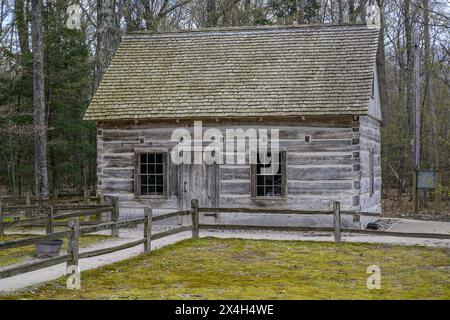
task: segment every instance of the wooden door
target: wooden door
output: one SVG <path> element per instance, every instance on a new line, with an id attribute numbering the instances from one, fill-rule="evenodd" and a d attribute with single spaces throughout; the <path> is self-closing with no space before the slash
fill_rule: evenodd
<path id="1" fill-rule="evenodd" d="M 191 207 L 191 199 L 198 199 L 199 203 L 199 207 L 204 207 L 213 208 L 218 207 L 219 199 L 219 165 L 215 164 L 211 165 L 203 164 L 181 164 L 180 177 L 180 208 L 183 210 L 189 210 Z"/>

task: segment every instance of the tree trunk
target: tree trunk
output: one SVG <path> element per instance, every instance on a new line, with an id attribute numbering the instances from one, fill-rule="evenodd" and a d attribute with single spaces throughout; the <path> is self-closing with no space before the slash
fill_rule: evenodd
<path id="1" fill-rule="evenodd" d="M 360 19 L 362 23 L 366 22 L 366 14 L 367 0 L 360 0 L 359 3 L 359 10 Z"/>
<path id="2" fill-rule="evenodd" d="M 432 78 L 433 70 L 432 72 L 433 59 L 431 51 L 430 30 L 430 15 L 429 0 L 423 0 L 424 43 L 425 77 L 425 97 L 424 106 L 427 114 L 429 114 L 430 120 L 428 125 L 431 127 L 428 133 L 429 135 L 428 141 L 430 146 L 437 146 L 439 142 L 436 139 L 438 134 L 436 109 L 432 100 Z M 434 147 L 433 150 L 429 156 L 429 166 L 437 168 L 439 165 L 439 152 L 437 152 L 438 148 Z"/>
<path id="3" fill-rule="evenodd" d="M 110 63 L 118 45 L 118 35 L 115 16 L 115 0 L 97 0 L 97 37 L 96 60 L 96 77 L 95 82 L 97 88 L 106 70 Z"/>
<path id="4" fill-rule="evenodd" d="M 338 23 L 342 24 L 343 22 L 344 24 L 344 0 L 338 0 L 338 10 L 339 12 Z"/>
<path id="5" fill-rule="evenodd" d="M 414 63 L 413 52 L 412 27 L 411 17 L 410 0 L 404 0 L 404 23 L 406 46 L 406 59 L 407 57 L 406 66 L 406 103 L 408 119 L 408 126 L 411 138 L 413 136 L 414 130 L 413 122 L 414 117 L 414 113 L 413 80 L 413 67 Z"/>
<path id="6" fill-rule="evenodd" d="M 34 104 L 34 120 L 35 176 L 35 181 L 36 197 L 48 198 L 48 176 L 47 169 L 46 146 L 45 104 L 44 87 L 44 59 L 43 36 L 42 5 L 42 0 L 31 0 L 32 10 L 32 32 L 33 54 L 33 82 Z"/>
<path id="7" fill-rule="evenodd" d="M 207 0 L 206 3 L 206 27 L 213 27 L 217 26 L 217 17 L 216 0 Z"/>
<path id="8" fill-rule="evenodd" d="M 356 16 L 355 5 L 355 1 L 353 0 L 348 0 L 349 10 L 349 19 L 350 23 L 356 23 Z"/>
<path id="9" fill-rule="evenodd" d="M 297 23 L 300 24 L 305 24 L 305 16 L 306 0 L 298 0 L 297 15 Z"/>
<path id="10" fill-rule="evenodd" d="M 388 109 L 388 100 L 386 79 L 385 60 L 385 44 L 384 40 L 385 32 L 384 34 L 385 20 L 383 7 L 384 5 L 384 0 L 377 0 L 377 4 L 380 9 L 381 18 L 380 16 L 381 24 L 378 46 L 377 55 L 377 73 L 379 85 L 380 101 L 383 119 L 386 126 L 389 118 Z"/>
<path id="11" fill-rule="evenodd" d="M 20 48 L 22 56 L 30 53 L 29 44 L 28 24 L 27 21 L 26 16 L 24 13 L 24 1 L 22 0 L 15 0 L 15 4 L 14 11 L 16 18 L 17 30 L 19 41 Z"/>

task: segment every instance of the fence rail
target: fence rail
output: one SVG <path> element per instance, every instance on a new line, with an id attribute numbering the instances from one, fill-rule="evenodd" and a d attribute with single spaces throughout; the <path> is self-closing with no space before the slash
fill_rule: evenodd
<path id="1" fill-rule="evenodd" d="M 117 208 L 116 213 L 113 214 L 113 221 L 90 226 L 80 227 L 78 217 L 69 216 L 68 229 L 60 232 L 53 232 L 46 235 L 25 239 L 4 242 L 0 243 L 0 250 L 5 249 L 21 247 L 39 243 L 48 240 L 64 238 L 68 239 L 67 253 L 57 257 L 14 265 L 4 268 L 0 268 L 0 279 L 36 270 L 65 262 L 69 265 L 78 265 L 80 259 L 102 255 L 134 247 L 143 244 L 145 253 L 151 252 L 151 241 L 188 231 L 192 231 L 192 238 L 198 238 L 200 230 L 255 230 L 301 232 L 308 231 L 333 233 L 335 242 L 341 242 L 341 233 L 360 234 L 382 236 L 405 237 L 437 239 L 450 239 L 450 234 L 411 233 L 349 229 L 341 228 L 341 217 L 340 204 L 337 202 L 333 204 L 333 211 L 320 211 L 320 214 L 333 215 L 334 227 L 271 226 L 257 225 L 209 224 L 200 224 L 200 213 L 216 212 L 227 213 L 268 213 L 300 214 L 309 215 L 310 211 L 260 209 L 238 208 L 198 208 L 198 200 L 194 199 L 191 203 L 191 210 L 169 213 L 153 217 L 151 208 L 144 208 L 144 218 L 122 221 L 118 221 L 118 200 L 113 202 L 113 208 Z M 79 239 L 80 235 L 111 229 L 113 234 L 118 236 L 119 228 L 132 227 L 144 223 L 143 238 L 127 243 L 102 249 L 79 253 Z M 152 234 L 152 226 L 154 222 L 185 215 L 191 215 L 191 225 L 183 226 Z"/>
<path id="2" fill-rule="evenodd" d="M 51 266 L 65 262 L 69 266 L 78 265 L 78 260 L 110 253 L 130 248 L 144 244 L 144 252 L 147 253 L 151 251 L 151 241 L 192 230 L 194 238 L 198 235 L 199 225 L 198 210 L 182 211 L 165 214 L 153 217 L 151 208 L 144 208 L 145 216 L 144 218 L 135 219 L 123 221 L 115 221 L 103 223 L 93 226 L 80 227 L 78 217 L 71 218 L 68 222 L 68 229 L 64 231 L 51 233 L 46 235 L 25 239 L 4 242 L 0 243 L 0 250 L 21 247 L 41 243 L 41 242 L 55 239 L 68 238 L 68 244 L 67 253 L 61 256 L 9 266 L 5 268 L 0 268 L 0 279 L 17 275 Z M 116 246 L 85 252 L 79 253 L 79 236 L 108 229 L 117 230 L 117 236 L 119 228 L 132 227 L 140 224 L 144 224 L 144 238 Z M 192 215 L 192 225 L 174 228 L 154 234 L 151 233 L 152 222 L 159 221 L 179 216 L 184 216 L 187 215 Z"/>
<path id="3" fill-rule="evenodd" d="M 3 236 L 6 228 L 16 227 L 45 226 L 47 234 L 52 233 L 56 225 L 65 225 L 67 224 L 62 224 L 57 220 L 63 220 L 75 217 L 88 217 L 94 215 L 96 216 L 97 224 L 101 219 L 101 214 L 106 213 L 110 213 L 112 221 L 119 221 L 119 204 L 117 198 L 113 198 L 110 204 L 96 204 L 90 205 L 68 206 L 54 205 L 46 206 L 23 206 L 19 207 L 15 206 L 4 206 L 0 201 L 0 236 Z M 39 211 L 41 214 L 32 217 L 29 210 Z M 22 214 L 12 213 L 19 209 L 25 211 L 25 216 Z M 9 219 L 13 218 L 13 221 L 4 221 L 9 218 Z M 117 231 L 112 229 L 112 233 L 117 233 Z M 85 221 L 87 222 L 85 223 L 92 224 L 92 222 Z M 63 212 L 61 211 L 69 211 L 70 212 Z"/>
<path id="4" fill-rule="evenodd" d="M 450 234 L 424 233 L 413 233 L 370 230 L 365 230 L 342 228 L 341 215 L 346 214 L 357 216 L 379 216 L 379 214 L 366 212 L 356 212 L 340 211 L 340 202 L 334 202 L 332 211 L 313 211 L 258 208 L 198 208 L 198 211 L 202 213 L 238 213 L 261 214 L 280 214 L 303 215 L 333 215 L 333 227 L 314 227 L 292 226 L 275 226 L 253 225 L 219 224 L 199 224 L 199 228 L 205 230 L 253 230 L 276 231 L 301 232 L 307 232 L 311 231 L 320 232 L 332 232 L 336 243 L 341 241 L 341 233 L 361 234 L 377 236 L 385 236 L 415 238 L 442 239 L 440 240 L 450 239 Z"/>

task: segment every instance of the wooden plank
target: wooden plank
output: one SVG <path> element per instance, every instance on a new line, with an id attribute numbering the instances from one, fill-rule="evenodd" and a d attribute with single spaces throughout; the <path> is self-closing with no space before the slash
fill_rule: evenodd
<path id="1" fill-rule="evenodd" d="M 334 228 L 330 227 L 309 227 L 287 226 L 271 226 L 249 225 L 237 225 L 217 224 L 213 225 L 205 224 L 200 224 L 199 227 L 204 230 L 255 230 L 278 231 L 297 232 L 309 231 L 318 232 L 334 232 Z M 341 233 L 357 234 L 361 234 L 377 236 L 386 236 L 401 237 L 414 238 L 437 239 L 450 239 L 450 234 L 421 233 L 408 233 L 400 232 L 380 231 L 376 231 L 352 229 L 341 229 Z"/>
<path id="2" fill-rule="evenodd" d="M 353 166 L 343 166 L 339 167 L 337 166 L 333 167 L 329 166 L 317 167 L 311 167 L 297 166 L 288 165 L 287 172 L 289 179 L 296 180 L 353 180 L 358 178 L 357 173 L 353 171 Z"/>
<path id="3" fill-rule="evenodd" d="M 0 279 L 6 278 L 40 269 L 59 264 L 68 261 L 70 255 L 66 254 L 57 257 L 45 259 L 46 260 L 34 261 L 25 263 L 18 265 L 14 265 L 0 270 Z"/>
<path id="4" fill-rule="evenodd" d="M 152 216 L 152 221 L 154 222 L 163 220 L 179 216 L 188 215 L 192 214 L 190 210 L 187 211 L 181 211 L 173 212 L 156 216 Z"/>
<path id="5" fill-rule="evenodd" d="M 54 222 L 53 211 L 53 207 L 50 207 L 48 208 L 47 209 L 46 229 L 46 234 L 50 234 L 54 232 L 54 227 L 53 220 Z"/>
<path id="6" fill-rule="evenodd" d="M 191 202 L 191 209 L 192 229 L 192 238 L 195 239 L 199 238 L 199 219 L 198 200 L 196 199 L 192 199 Z"/>
<path id="7" fill-rule="evenodd" d="M 331 211 L 310 211 L 282 209 L 255 208 L 198 208 L 198 212 L 219 213 L 237 213 L 272 214 L 284 214 L 305 215 L 330 215 L 334 213 Z"/>
<path id="8" fill-rule="evenodd" d="M 21 247 L 35 244 L 41 242 L 45 241 L 50 240 L 65 238 L 68 236 L 69 232 L 67 229 L 66 231 L 56 232 L 51 234 L 40 236 L 29 238 L 17 240 L 2 242 L 0 244 L 0 249 L 7 249 Z"/>
<path id="9" fill-rule="evenodd" d="M 156 234 L 152 234 L 151 239 L 151 240 L 155 240 L 170 236 L 179 233 L 193 230 L 193 226 L 185 226 L 181 227 L 175 228 L 165 231 Z"/>
<path id="10" fill-rule="evenodd" d="M 3 203 L 0 199 L 0 237 L 4 236 L 4 216 L 3 207 Z"/>
<path id="11" fill-rule="evenodd" d="M 135 241 L 116 246 L 87 252 L 79 253 L 78 255 L 78 259 L 82 259 L 92 257 L 98 256 L 114 252 L 119 251 L 130 248 L 140 245 L 145 244 L 145 239 L 141 239 Z"/>
<path id="12" fill-rule="evenodd" d="M 79 222 L 78 218 L 74 218 L 70 220 L 69 219 L 68 226 L 69 231 L 68 240 L 67 255 L 69 255 L 69 259 L 67 261 L 67 267 L 74 266 L 78 266 L 78 260 L 79 242 L 79 238 L 80 234 L 79 229 Z"/>
<path id="13" fill-rule="evenodd" d="M 214 230 L 254 230 L 277 231 L 286 231 L 297 232 L 306 231 L 327 232 L 332 232 L 334 228 L 328 227 L 311 227 L 289 226 L 275 226 L 253 225 L 243 225 L 221 224 L 200 224 L 199 226 L 200 230 L 209 230 L 207 229 Z"/>
<path id="14" fill-rule="evenodd" d="M 80 234 L 86 234 L 100 231 L 110 229 L 114 226 L 118 228 L 124 228 L 133 227 L 140 224 L 143 224 L 145 220 L 144 218 L 138 218 L 140 219 L 135 219 L 123 221 L 115 223 L 116 222 L 109 222 L 100 224 L 93 226 L 80 227 Z M 0 247 L 1 249 L 1 245 L 0 243 Z"/>
<path id="15" fill-rule="evenodd" d="M 85 205 L 81 205 L 75 204 L 77 205 L 60 205 L 52 206 L 55 208 L 53 209 L 58 211 L 73 210 L 77 210 L 75 211 L 84 210 L 88 210 L 93 209 L 91 210 L 100 209 L 112 209 L 111 205 L 109 204 L 95 204 Z M 91 200 L 92 202 L 92 197 Z"/>
<path id="16" fill-rule="evenodd" d="M 340 203 L 338 202 L 334 202 L 333 207 L 334 235 L 334 241 L 338 243 L 341 242 L 341 220 L 340 207 Z"/>
<path id="17" fill-rule="evenodd" d="M 151 244 L 152 224 L 152 209 L 147 207 L 144 210 L 145 219 L 144 226 L 144 252 L 147 253 L 151 251 Z"/>
<path id="18" fill-rule="evenodd" d="M 114 223 L 120 222 L 119 221 L 119 211 L 120 213 L 119 201 L 118 197 L 113 197 L 112 201 L 113 209 L 111 212 L 111 221 Z M 119 237 L 119 229 L 116 224 L 114 224 L 113 224 L 111 228 L 111 236 L 114 237 Z"/>
<path id="19" fill-rule="evenodd" d="M 104 207 L 106 208 L 93 209 L 89 209 L 81 211 L 63 213 L 58 215 L 54 216 L 54 220 L 58 220 L 70 218 L 75 217 L 80 217 L 94 215 L 94 214 L 109 213 L 113 211 L 115 207 Z"/>

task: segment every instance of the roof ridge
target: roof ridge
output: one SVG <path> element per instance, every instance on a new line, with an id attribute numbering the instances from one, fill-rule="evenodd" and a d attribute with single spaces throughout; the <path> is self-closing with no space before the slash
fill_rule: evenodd
<path id="1" fill-rule="evenodd" d="M 141 31 L 125 32 L 125 37 L 142 36 L 157 36 L 168 35 L 189 34 L 212 33 L 219 33 L 236 32 L 243 31 L 243 32 L 260 31 L 293 30 L 327 29 L 336 29 L 343 28 L 361 29 L 370 30 L 365 23 L 348 23 L 344 24 L 330 23 L 325 23 L 323 24 L 309 24 L 277 25 L 268 25 L 248 26 L 226 27 L 203 28 L 195 29 L 181 29 L 170 31 L 158 32 L 160 31 Z"/>

